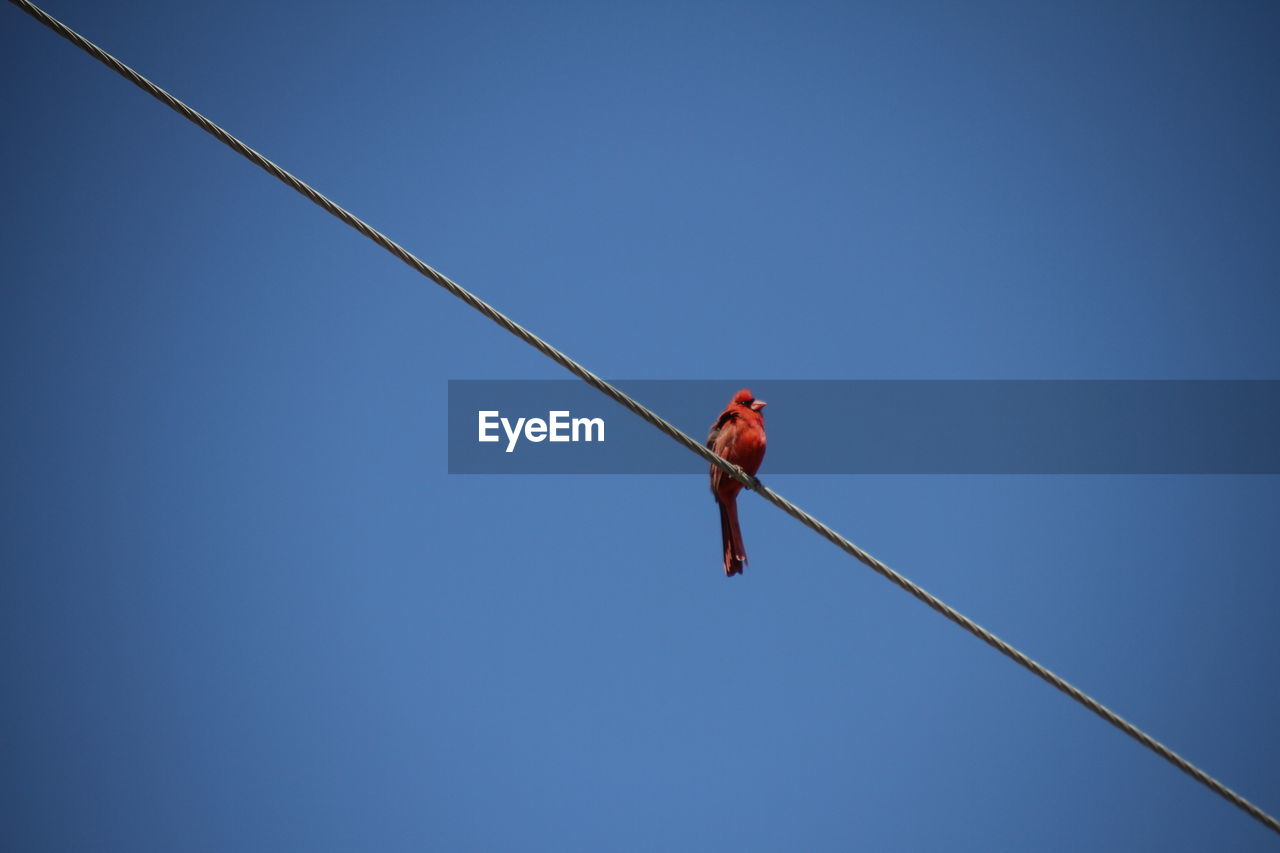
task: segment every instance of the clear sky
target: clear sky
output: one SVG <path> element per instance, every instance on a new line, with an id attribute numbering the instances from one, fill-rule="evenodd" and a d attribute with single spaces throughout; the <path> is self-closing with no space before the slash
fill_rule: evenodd
<path id="1" fill-rule="evenodd" d="M 1269 850 L 1277 836 L 752 495 L 741 498 L 749 571 L 730 582 L 720 572 L 717 514 L 702 476 L 465 477 L 446 474 L 446 380 L 560 378 L 563 372 L 8 5 L 0 10 L 3 122 L 0 334 L 4 453 L 0 590 L 0 834 L 12 850 Z M 706 424 L 746 378 L 761 398 L 780 379 L 1280 378 L 1279 13 L 1273 3 L 886 4 L 106 2 L 47 0 L 47 9 L 606 377 L 724 380 Z M 773 487 L 1274 813 L 1280 810 L 1280 681 L 1275 538 L 1280 478 L 1211 476 L 782 476 L 771 479 Z"/>

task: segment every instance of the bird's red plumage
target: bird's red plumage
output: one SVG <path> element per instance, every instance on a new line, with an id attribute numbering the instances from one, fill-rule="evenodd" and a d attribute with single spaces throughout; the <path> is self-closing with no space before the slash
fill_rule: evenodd
<path id="1" fill-rule="evenodd" d="M 707 440 L 707 447 L 723 458 L 737 465 L 751 475 L 757 474 L 765 453 L 766 441 L 762 410 L 765 402 L 756 400 L 749 389 L 743 389 L 736 394 L 712 428 Z M 711 469 L 711 490 L 720 509 L 724 567 L 727 576 L 741 573 L 747 561 L 738 521 L 736 498 L 743 485 L 713 465 Z"/>

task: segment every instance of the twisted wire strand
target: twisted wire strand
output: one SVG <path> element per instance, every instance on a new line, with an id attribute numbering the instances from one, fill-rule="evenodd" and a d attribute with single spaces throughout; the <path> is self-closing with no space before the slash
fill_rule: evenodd
<path id="1" fill-rule="evenodd" d="M 1279 821 L 1113 711 L 866 552 L 827 525 L 703 445 L 630 396 L 603 379 L 459 285 L 350 212 L 258 152 L 174 96 L 27 0 L 8 1 L 194 124 L 381 247 L 477 311 L 714 466 L 722 470 L 825 539 L 1126 734 L 1272 830 L 1280 834 Z"/>

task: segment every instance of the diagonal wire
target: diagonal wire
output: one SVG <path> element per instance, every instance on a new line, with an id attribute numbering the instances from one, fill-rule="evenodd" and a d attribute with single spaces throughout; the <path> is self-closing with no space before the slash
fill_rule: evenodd
<path id="1" fill-rule="evenodd" d="M 1116 713 L 858 547 L 848 539 L 705 446 L 456 283 L 348 211 L 242 142 L 225 130 L 27 0 L 9 0 L 14 5 L 191 122 L 383 248 L 421 274 L 653 426 L 749 488 L 868 567 L 1071 698 L 1279 834 L 1279 821 Z"/>

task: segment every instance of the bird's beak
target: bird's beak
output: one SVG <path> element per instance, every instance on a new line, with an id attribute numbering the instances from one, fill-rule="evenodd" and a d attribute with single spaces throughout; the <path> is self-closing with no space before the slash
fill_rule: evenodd
<path id="1" fill-rule="evenodd" d="M 767 402 L 762 400 L 755 400 L 751 405 L 751 409 L 755 411 L 761 411 L 766 405 L 767 407 Z"/>

